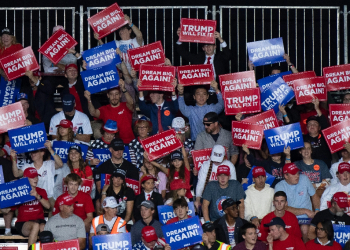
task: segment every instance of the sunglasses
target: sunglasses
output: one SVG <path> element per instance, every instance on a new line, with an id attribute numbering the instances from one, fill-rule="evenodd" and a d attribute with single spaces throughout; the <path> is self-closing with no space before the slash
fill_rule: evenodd
<path id="1" fill-rule="evenodd" d="M 207 123 L 203 122 L 203 125 L 205 126 L 209 126 L 214 123 Z"/>

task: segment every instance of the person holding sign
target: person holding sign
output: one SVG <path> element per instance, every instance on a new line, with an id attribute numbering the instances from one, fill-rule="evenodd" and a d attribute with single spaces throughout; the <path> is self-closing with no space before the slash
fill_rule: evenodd
<path id="1" fill-rule="evenodd" d="M 29 109 L 30 108 L 28 100 L 28 98 L 27 94 L 23 93 L 18 93 L 17 96 L 17 102 L 20 102 L 22 105 L 23 111 L 26 118 L 25 123 L 26 126 L 32 125 L 40 123 L 40 120 L 31 113 Z"/>
<path id="2" fill-rule="evenodd" d="M 155 228 L 151 226 L 145 226 L 141 231 L 141 241 L 140 241 L 133 245 L 132 249 L 135 250 L 142 250 L 155 249 L 159 249 L 156 247 L 160 247 L 165 250 L 171 250 L 171 248 L 168 243 L 167 245 L 164 239 L 158 237 L 156 233 Z"/>
<path id="3" fill-rule="evenodd" d="M 30 194 L 35 197 L 35 200 L 22 204 L 18 207 L 18 213 L 17 220 L 15 226 L 18 232 L 22 235 L 28 238 L 28 246 L 36 242 L 38 233 L 44 230 L 44 227 L 46 222 L 44 218 L 44 208 L 49 210 L 50 206 L 50 202 L 48 200 L 47 194 L 45 190 L 37 187 L 39 174 L 35 168 L 26 168 L 23 173 L 23 178 L 28 177 L 29 182 L 32 188 Z"/>
<path id="4" fill-rule="evenodd" d="M 188 216 L 188 211 L 189 209 L 188 204 L 185 198 L 183 197 L 181 197 L 173 202 L 173 210 L 176 216 L 176 217 L 173 218 L 168 220 L 166 224 L 167 225 L 183 220 L 190 218 L 192 217 L 189 214 Z"/>
<path id="5" fill-rule="evenodd" d="M 68 157 L 67 164 L 70 169 L 71 173 L 75 173 L 81 177 L 81 178 L 88 179 L 92 179 L 93 175 L 91 167 L 86 165 L 82 157 L 82 151 L 80 146 L 78 145 L 72 145 L 68 150 Z"/>
<path id="6" fill-rule="evenodd" d="M 221 250 L 230 250 L 232 249 L 230 245 L 219 241 L 220 240 L 217 240 L 216 226 L 213 224 L 209 222 L 206 223 L 202 225 L 203 233 L 202 238 L 203 242 L 202 244 L 207 248 L 205 249 L 216 250 L 214 249 Z"/>
<path id="7" fill-rule="evenodd" d="M 317 238 L 309 241 L 305 245 L 307 250 L 317 250 L 321 249 L 338 250 L 342 250 L 342 248 L 340 244 L 334 240 L 334 232 L 333 225 L 331 220 L 323 220 L 317 224 L 316 230 Z"/>

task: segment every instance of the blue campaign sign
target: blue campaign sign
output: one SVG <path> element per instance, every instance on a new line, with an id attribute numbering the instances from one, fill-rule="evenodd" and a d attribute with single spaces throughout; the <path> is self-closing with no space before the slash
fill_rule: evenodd
<path id="1" fill-rule="evenodd" d="M 160 222 L 164 225 L 168 222 L 167 221 L 175 217 L 175 214 L 173 210 L 173 207 L 168 205 L 160 205 L 162 206 L 157 206 L 158 213 Z M 195 214 L 194 202 L 189 202 L 188 205 L 189 209 L 187 214 L 193 217 Z"/>
<path id="2" fill-rule="evenodd" d="M 1 195 L 0 207 L 1 209 L 25 203 L 36 199 L 35 197 L 30 195 L 30 193 L 32 189 L 29 182 L 28 178 L 23 178 L 18 180 L 1 184 L 0 185 L 0 197 Z"/>
<path id="3" fill-rule="evenodd" d="M 274 154 L 279 153 L 284 151 L 284 147 L 288 147 L 289 146 L 292 150 L 304 147 L 303 135 L 302 135 L 300 123 L 294 123 L 289 125 L 288 125 L 267 130 L 264 131 L 265 138 L 268 146 L 269 152 L 270 154 Z"/>
<path id="4" fill-rule="evenodd" d="M 1 184 L 5 183 L 3 171 L 3 168 L 1 164 L 0 167 L 0 184 Z"/>
<path id="5" fill-rule="evenodd" d="M 126 145 L 124 149 L 123 156 L 123 158 L 130 162 L 131 162 L 130 151 L 129 150 L 129 146 Z"/>
<path id="6" fill-rule="evenodd" d="M 101 45 L 85 51 L 82 54 L 84 60 L 85 60 L 87 64 L 86 68 L 89 70 L 100 67 L 105 66 L 110 64 L 115 65 L 119 63 L 121 63 L 121 61 L 120 57 L 116 52 L 117 47 L 115 41 L 111 41 L 111 42 Z"/>
<path id="7" fill-rule="evenodd" d="M 263 65 L 284 62 L 285 60 L 283 57 L 285 53 L 284 49 L 283 40 L 281 37 L 277 38 L 252 42 L 247 43 L 247 48 L 248 52 L 249 60 L 253 62 L 254 66 L 261 66 Z"/>
<path id="8" fill-rule="evenodd" d="M 19 93 L 21 86 L 21 78 L 16 79 L 12 81 L 5 81 L 5 79 L 4 78 L 0 76 L 0 107 L 6 106 L 8 105 L 16 102 L 16 98 L 18 93 Z"/>
<path id="9" fill-rule="evenodd" d="M 257 82 L 261 91 L 262 92 L 268 88 L 278 77 L 283 77 L 284 75 L 288 75 L 293 73 L 290 71 L 285 71 L 287 72 L 282 72 L 278 74 L 270 75 L 261 79 L 257 80 Z"/>
<path id="10" fill-rule="evenodd" d="M 100 235 L 92 237 L 92 244 L 93 250 L 132 250 L 131 238 L 130 233 L 120 233 L 118 234 Z"/>
<path id="11" fill-rule="evenodd" d="M 295 95 L 294 96 L 294 91 L 283 81 L 282 77 L 278 77 L 275 81 L 271 83 L 269 87 L 262 92 L 261 93 L 261 107 L 263 111 L 268 111 L 266 110 L 274 109 L 276 115 L 279 111 L 279 104 L 284 105 L 286 105 Z"/>
<path id="12" fill-rule="evenodd" d="M 247 177 L 248 181 L 248 182 L 243 184 L 242 186 L 244 190 L 248 190 L 247 189 L 251 184 L 253 184 L 253 177 L 252 173 L 253 169 L 257 166 L 252 166 L 252 167 Z M 272 175 L 268 173 L 266 173 L 267 178 L 266 179 L 265 183 L 269 184 L 271 186 L 275 179 L 276 178 Z"/>
<path id="13" fill-rule="evenodd" d="M 180 249 L 202 242 L 202 235 L 203 233 L 200 221 L 197 215 L 189 219 L 183 220 L 167 225 L 161 227 L 166 242 L 170 245 L 171 249 Z"/>
<path id="14" fill-rule="evenodd" d="M 311 224 L 311 220 L 313 219 L 309 218 L 298 218 L 298 224 L 301 225 L 310 225 Z"/>
<path id="15" fill-rule="evenodd" d="M 92 149 L 94 155 L 94 159 L 95 158 L 100 160 L 100 163 L 94 167 L 97 168 L 103 163 L 109 159 L 111 158 L 111 153 L 108 148 L 104 148 L 102 149 Z"/>
<path id="16" fill-rule="evenodd" d="M 87 155 L 88 147 L 87 145 L 72 142 L 62 141 L 54 141 L 52 147 L 56 154 L 59 155 L 63 163 L 66 163 L 68 159 L 68 149 L 73 145 L 77 145 L 81 148 L 82 152 L 82 157 L 85 161 Z M 53 159 L 52 155 L 51 158 L 52 159 Z"/>
<path id="17" fill-rule="evenodd" d="M 16 129 L 9 130 L 8 132 L 10 141 L 12 148 L 13 149 L 18 153 L 22 153 L 36 150 L 44 148 L 44 143 L 45 143 L 47 139 L 45 127 L 44 123 L 40 123 L 38 124 L 24 127 Z"/>
<path id="18" fill-rule="evenodd" d="M 342 247 L 344 247 L 346 243 L 350 238 L 350 227 L 349 225 L 345 225 L 333 224 L 334 234 L 334 240 L 339 243 Z"/>
<path id="19" fill-rule="evenodd" d="M 91 94 L 100 92 L 109 89 L 113 88 L 118 86 L 119 82 L 119 74 L 118 74 L 116 66 L 112 64 L 110 64 L 105 66 L 90 70 L 88 70 L 81 72 L 81 76 L 84 84 L 85 90 L 88 90 Z"/>

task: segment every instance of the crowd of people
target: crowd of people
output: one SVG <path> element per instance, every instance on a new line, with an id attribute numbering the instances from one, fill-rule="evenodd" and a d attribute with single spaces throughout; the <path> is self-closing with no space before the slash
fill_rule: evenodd
<path id="1" fill-rule="evenodd" d="M 133 249 L 172 249 L 164 239 L 157 207 L 161 205 L 171 205 L 176 216 L 165 223 L 169 224 L 190 218 L 188 202 L 193 202 L 197 215 L 202 218 L 202 243 L 185 249 L 267 249 L 271 250 L 310 249 L 343 249 L 334 239 L 333 224 L 350 225 L 348 194 L 350 190 L 350 143 L 345 143 L 344 149 L 332 155 L 320 130 L 330 126 L 328 115 L 328 103 L 315 99 L 309 104 L 297 105 L 294 98 L 286 106 L 280 106 L 277 115 L 280 126 L 299 122 L 303 128 L 304 147 L 295 151 L 286 146 L 284 153 L 270 154 L 265 140 L 260 150 L 253 150 L 244 145 L 240 147 L 234 145 L 229 125 L 232 120 L 243 121 L 248 115 L 225 116 L 224 103 L 218 80 L 219 75 L 227 74 L 232 53 L 218 31 L 214 33 L 222 51 L 216 50 L 215 44 L 203 44 L 201 53 L 188 52 L 180 41 L 176 42 L 177 53 L 185 60 L 193 64 L 212 64 L 215 79 L 209 86 L 203 85 L 185 87 L 174 80 L 175 91 L 171 93 L 158 91 L 139 91 L 138 87 L 142 85 L 137 73 L 131 66 L 126 50 L 144 45 L 142 33 L 126 14 L 125 19 L 128 23 L 117 31 L 119 38 L 116 52 L 122 58 L 122 62 L 116 66 L 120 77 L 119 86 L 104 92 L 108 105 L 101 105 L 101 98 L 85 89 L 78 69 L 86 69 L 86 63 L 74 48 L 55 66 L 43 56 L 43 68 L 45 72 L 58 74 L 42 76 L 29 71 L 22 78 L 22 86 L 16 100 L 22 104 L 26 116 L 25 125 L 44 123 L 51 141 L 46 141 L 44 149 L 19 154 L 12 149 L 7 132 L 1 135 L 0 164 L 3 170 L 5 183 L 24 177 L 28 178 L 32 189 L 30 195 L 36 197 L 33 201 L 1 210 L 5 221 L 5 235 L 11 235 L 11 221 L 18 210 L 15 226 L 17 233 L 27 237 L 29 246 L 47 242 L 75 239 L 79 240 L 80 249 L 91 248 L 91 236 L 131 232 Z M 140 142 L 151 136 L 173 128 L 177 137 L 183 144 L 182 148 L 158 159 L 152 161 Z M 1 30 L 0 59 L 23 48 L 9 28 L 5 28 Z M 193 165 L 192 150 L 212 149 L 209 159 L 203 163 L 199 170 Z M 75 142 L 69 149 L 66 163 L 57 155 L 52 146 L 54 141 Z M 58 112 L 55 108 L 53 96 L 58 86 L 62 89 L 62 110 Z M 93 149 L 109 149 L 111 158 L 103 162 L 93 153 Z M 84 180 L 93 180 L 93 187 L 90 195 L 78 189 Z M 127 179 L 139 181 L 141 190 L 139 195 L 127 185 Z M 285 53 L 286 64 L 293 73 L 298 72 Z M 270 71 L 271 75 L 283 72 L 279 66 L 273 66 Z M 271 184 L 266 184 L 267 173 L 275 178 Z M 344 94 L 343 103 L 350 103 L 350 94 Z M 244 190 L 251 172 L 253 183 Z M 130 162 L 124 156 L 124 152 L 127 147 L 130 153 Z M 84 161 L 82 145 L 89 147 Z M 4 70 L 0 69 L 1 77 L 7 80 Z M 55 26 L 53 33 L 65 27 Z M 190 106 L 188 100 L 194 98 L 195 104 Z M 171 65 L 170 59 L 166 59 L 164 65 Z M 94 34 L 99 45 L 104 43 Z M 49 212 L 49 220 L 45 220 L 45 212 Z M 249 61 L 249 68 L 253 71 L 254 65 Z"/>

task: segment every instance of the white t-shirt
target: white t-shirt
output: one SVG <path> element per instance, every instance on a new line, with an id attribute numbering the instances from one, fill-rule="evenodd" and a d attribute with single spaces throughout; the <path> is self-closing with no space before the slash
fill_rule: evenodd
<path id="1" fill-rule="evenodd" d="M 44 161 L 43 164 L 40 169 L 37 169 L 38 174 L 40 175 L 38 178 L 38 182 L 37 186 L 40 188 L 45 189 L 46 193 L 47 191 L 48 198 L 53 197 L 54 190 L 54 186 L 55 166 L 55 162 L 52 160 L 47 160 L 49 161 Z M 32 164 L 25 164 L 22 169 L 23 172 L 26 168 L 33 167 L 34 167 L 34 163 L 30 163 Z"/>
<path id="2" fill-rule="evenodd" d="M 321 204 L 320 209 L 321 211 L 326 209 L 328 208 L 328 204 L 326 203 L 330 202 L 333 196 L 336 192 L 345 192 L 347 195 L 349 200 L 350 196 L 350 182 L 349 184 L 345 186 L 338 182 L 327 187 L 323 193 L 321 199 Z M 349 215 L 350 213 L 349 207 L 348 209 L 347 207 L 345 212 Z"/>
<path id="3" fill-rule="evenodd" d="M 75 114 L 71 122 L 73 123 L 73 130 L 75 134 L 82 134 L 89 135 L 93 134 L 91 126 L 90 121 L 87 115 L 77 110 L 75 110 Z M 66 119 L 63 110 L 55 115 L 51 118 L 50 125 L 49 134 L 52 135 L 57 135 L 57 127 L 55 126 L 59 125 L 60 121 Z"/>
<path id="4" fill-rule="evenodd" d="M 126 65 L 128 69 L 129 73 L 130 73 L 132 67 L 128 57 L 127 50 L 140 47 L 135 36 L 135 38 L 127 40 L 115 40 L 117 48 L 119 48 L 122 54 L 122 59 Z M 144 45 L 144 41 L 142 41 L 142 46 Z"/>

